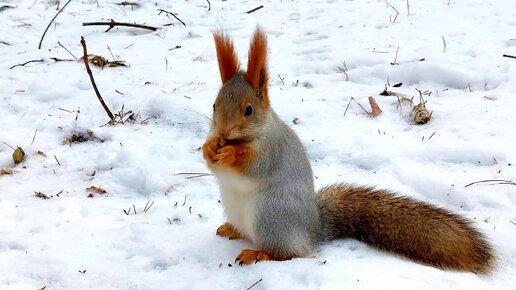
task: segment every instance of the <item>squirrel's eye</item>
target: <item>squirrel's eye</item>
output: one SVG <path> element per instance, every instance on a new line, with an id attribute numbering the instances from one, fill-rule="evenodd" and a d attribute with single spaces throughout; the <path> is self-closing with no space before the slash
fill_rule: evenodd
<path id="1" fill-rule="evenodd" d="M 245 111 L 244 116 L 251 116 L 253 111 L 252 106 L 249 105 L 249 107 L 248 105 Z"/>

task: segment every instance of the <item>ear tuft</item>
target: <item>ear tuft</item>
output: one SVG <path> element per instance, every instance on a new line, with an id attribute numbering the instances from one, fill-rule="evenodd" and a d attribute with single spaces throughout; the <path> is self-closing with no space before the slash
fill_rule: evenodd
<path id="1" fill-rule="evenodd" d="M 257 27 L 252 38 L 249 51 L 248 62 L 247 67 L 246 78 L 249 83 L 258 93 L 258 97 L 261 98 L 268 104 L 268 79 L 267 56 L 267 36 L 260 27 Z"/>
<path id="2" fill-rule="evenodd" d="M 219 68 L 221 79 L 223 83 L 229 80 L 237 74 L 239 70 L 238 58 L 237 57 L 232 40 L 223 30 L 218 30 L 213 33 L 216 49 Z"/>

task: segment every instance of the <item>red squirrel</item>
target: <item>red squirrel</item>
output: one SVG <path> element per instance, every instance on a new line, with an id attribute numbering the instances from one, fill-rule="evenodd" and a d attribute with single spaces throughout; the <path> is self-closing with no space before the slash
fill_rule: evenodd
<path id="1" fill-rule="evenodd" d="M 313 175 L 306 151 L 297 135 L 279 118 L 270 105 L 268 91 L 267 36 L 258 26 L 251 41 L 246 72 L 241 70 L 232 40 L 221 30 L 214 32 L 214 37 L 222 86 L 213 105 L 213 119 L 211 131 L 202 148 L 204 159 L 220 185 L 221 199 L 228 221 L 217 229 L 217 234 L 230 239 L 249 239 L 257 249 L 245 249 L 235 258 L 241 265 L 267 260 L 285 260 L 309 255 L 317 245 L 335 239 L 354 238 L 378 249 L 394 253 L 418 262 L 440 268 L 470 271 L 477 273 L 488 272 L 493 266 L 495 260 L 492 247 L 481 233 L 474 228 L 471 221 L 449 211 L 411 198 L 398 196 L 386 190 L 347 184 L 336 184 L 314 191 Z"/>

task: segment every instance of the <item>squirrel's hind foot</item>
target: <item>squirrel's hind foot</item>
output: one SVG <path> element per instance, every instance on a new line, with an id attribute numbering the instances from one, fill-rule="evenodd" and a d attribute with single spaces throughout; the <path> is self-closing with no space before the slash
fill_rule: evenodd
<path id="1" fill-rule="evenodd" d="M 256 263 L 260 261 L 277 261 L 288 260 L 291 258 L 281 258 L 275 257 L 262 250 L 258 250 L 244 249 L 240 253 L 235 260 L 235 262 L 238 262 L 240 266 L 245 265 L 247 265 L 252 263 Z"/>

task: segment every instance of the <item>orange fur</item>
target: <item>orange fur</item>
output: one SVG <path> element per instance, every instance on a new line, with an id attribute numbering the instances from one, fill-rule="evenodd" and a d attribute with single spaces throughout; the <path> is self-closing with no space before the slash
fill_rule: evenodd
<path id="1" fill-rule="evenodd" d="M 218 146 L 219 139 L 217 138 L 210 138 L 203 144 L 202 148 L 203 154 L 203 158 L 209 163 L 207 164 L 212 164 L 215 162 L 214 159 Z"/>
<path id="2" fill-rule="evenodd" d="M 225 222 L 223 225 L 219 226 L 218 230 L 217 228 L 216 234 L 223 237 L 228 237 L 230 240 L 235 239 L 241 239 L 243 238 L 236 228 L 230 223 L 229 222 Z"/>
<path id="3" fill-rule="evenodd" d="M 248 172 L 248 168 L 250 164 L 256 157 L 256 153 L 251 146 L 247 143 L 238 143 L 240 144 L 227 145 L 218 150 L 218 152 L 231 152 L 234 156 L 234 162 L 228 165 L 233 169 L 244 174 Z"/>
<path id="4" fill-rule="evenodd" d="M 255 263 L 261 261 L 275 261 L 288 260 L 292 258 L 281 258 L 275 257 L 262 250 L 259 250 L 243 249 L 240 254 L 236 257 L 235 262 L 239 262 L 239 266 L 240 265 Z"/>
<path id="5" fill-rule="evenodd" d="M 215 42 L 220 74 L 222 82 L 224 83 L 229 80 L 238 73 L 239 69 L 239 65 L 237 56 L 234 47 L 233 43 L 230 37 L 221 30 L 213 32 L 213 35 Z"/>
<path id="6" fill-rule="evenodd" d="M 267 105 L 269 104 L 268 90 L 268 79 L 267 56 L 267 36 L 260 27 L 257 27 L 255 31 L 250 45 L 247 68 L 246 78 L 249 83 L 253 88 L 255 90 L 260 92 L 263 98 L 264 103 Z"/>
<path id="7" fill-rule="evenodd" d="M 203 157 L 210 165 L 230 167 L 236 171 L 245 174 L 248 170 L 247 168 L 252 161 L 256 158 L 256 151 L 247 143 L 242 143 L 227 145 L 220 147 L 219 142 L 220 142 L 219 138 L 211 138 L 206 141 L 202 147 Z"/>

